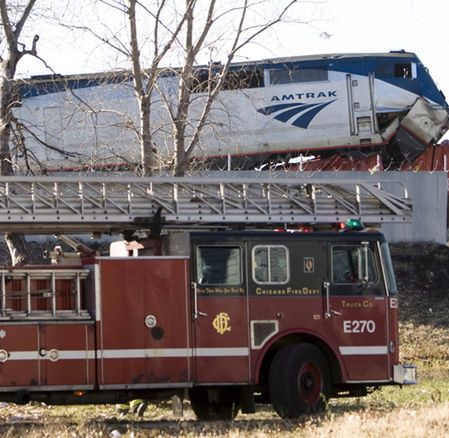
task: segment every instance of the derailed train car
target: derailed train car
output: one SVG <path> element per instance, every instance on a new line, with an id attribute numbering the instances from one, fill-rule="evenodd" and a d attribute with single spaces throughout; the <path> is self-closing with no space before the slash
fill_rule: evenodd
<path id="1" fill-rule="evenodd" d="M 436 144 L 448 129 L 449 119 L 448 104 L 427 70 L 415 54 L 402 51 L 378 54 L 340 54 L 283 58 L 233 64 L 224 82 L 224 87 L 212 108 L 209 121 L 192 156 L 198 159 L 245 159 L 246 164 L 278 155 L 313 153 L 325 157 L 340 151 L 360 150 L 381 154 L 383 160 L 413 160 L 429 146 Z M 35 77 L 20 86 L 21 104 L 15 109 L 17 118 L 33 128 L 26 141 L 37 158 L 56 166 L 67 166 L 67 159 L 77 163 L 100 165 L 125 162 L 134 163 L 139 162 L 139 148 L 134 126 L 138 119 L 138 106 L 133 92 L 132 77 L 128 72 L 89 75 Z M 175 68 L 166 73 L 161 73 L 157 91 L 152 97 L 151 128 L 160 158 L 169 157 L 173 150 L 173 139 L 167 105 L 176 106 L 178 78 Z M 219 73 L 221 65 L 198 67 L 191 81 L 192 103 L 189 112 L 190 123 L 194 124 L 201 114 L 214 69 Z"/>

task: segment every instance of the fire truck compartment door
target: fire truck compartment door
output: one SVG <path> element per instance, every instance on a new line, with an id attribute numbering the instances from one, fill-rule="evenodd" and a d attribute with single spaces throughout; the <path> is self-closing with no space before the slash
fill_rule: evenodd
<path id="1" fill-rule="evenodd" d="M 390 379 L 388 320 L 388 301 L 385 291 L 381 270 L 381 266 L 375 243 L 352 243 L 334 243 L 329 245 L 330 262 L 329 279 L 328 285 L 329 295 L 324 311 L 329 328 L 335 338 L 335 345 L 342 360 L 346 373 L 346 381 L 362 382 L 367 381 L 385 381 Z"/>
<path id="2" fill-rule="evenodd" d="M 94 327 L 93 323 L 72 321 L 64 323 L 46 323 L 39 326 L 39 340 L 40 346 L 39 351 L 40 363 L 41 385 L 46 386 L 56 386 L 62 389 L 66 387 L 88 388 L 93 387 L 95 383 Z"/>
<path id="3" fill-rule="evenodd" d="M 129 257 L 127 258 L 101 258 L 99 269 L 101 293 L 100 349 L 98 353 L 100 364 L 100 387 L 105 389 L 125 385 L 129 388 L 147 388 L 171 385 L 186 384 L 190 381 L 191 341 L 191 312 L 188 302 L 190 290 L 189 265 L 187 257 Z"/>
<path id="4" fill-rule="evenodd" d="M 38 349 L 39 341 L 39 330 L 37 324 L 14 324 L 2 323 L 0 326 L 0 365 L 1 369 L 0 376 L 0 387 L 34 387 L 40 384 L 39 377 L 39 353 Z"/>
<path id="5" fill-rule="evenodd" d="M 247 296 L 244 266 L 244 247 L 240 244 L 229 243 L 225 245 L 198 245 L 193 248 L 195 261 L 194 266 L 194 286 L 192 291 L 194 306 L 193 318 L 194 322 L 194 350 L 196 373 L 195 380 L 200 383 L 249 382 L 249 354 Z"/>

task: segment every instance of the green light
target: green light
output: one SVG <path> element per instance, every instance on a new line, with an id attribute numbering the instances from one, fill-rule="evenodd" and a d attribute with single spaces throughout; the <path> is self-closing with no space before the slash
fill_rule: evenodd
<path id="1" fill-rule="evenodd" d="M 348 219 L 345 223 L 345 227 L 347 230 L 356 231 L 360 231 L 364 229 L 364 227 L 362 223 L 359 219 Z"/>

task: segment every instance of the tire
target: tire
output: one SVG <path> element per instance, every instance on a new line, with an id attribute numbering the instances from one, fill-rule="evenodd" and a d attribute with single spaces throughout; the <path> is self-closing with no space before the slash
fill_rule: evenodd
<path id="1" fill-rule="evenodd" d="M 226 389 L 222 388 L 218 389 L 210 389 L 199 387 L 189 389 L 189 397 L 191 406 L 198 420 L 203 421 L 213 421 L 222 420 L 227 421 L 232 420 L 237 416 L 239 409 L 239 405 L 237 401 L 236 392 L 230 389 Z"/>
<path id="2" fill-rule="evenodd" d="M 325 358 L 319 349 L 311 344 L 304 343 L 285 346 L 278 351 L 274 358 L 269 371 L 269 392 L 272 405 L 279 416 L 283 418 L 292 419 L 307 415 L 322 413 L 326 408 L 330 392 L 330 379 L 328 366 Z"/>

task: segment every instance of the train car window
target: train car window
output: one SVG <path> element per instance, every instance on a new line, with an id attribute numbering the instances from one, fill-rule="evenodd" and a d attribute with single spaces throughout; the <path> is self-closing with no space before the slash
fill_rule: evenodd
<path id="1" fill-rule="evenodd" d="M 190 78 L 187 85 L 190 91 L 194 93 L 207 92 L 209 87 L 213 86 L 212 79 L 209 78 L 209 71 L 205 69 L 203 70 L 199 70 L 194 73 L 193 77 Z"/>
<path id="2" fill-rule="evenodd" d="M 350 245 L 346 246 L 334 246 L 332 249 L 332 279 L 335 284 L 369 284 L 378 282 L 378 275 L 373 250 L 367 245 L 355 246 Z"/>
<path id="3" fill-rule="evenodd" d="M 394 77 L 394 72 L 393 65 L 391 64 L 377 64 L 375 68 L 375 76 L 378 78 L 389 78 Z"/>
<path id="4" fill-rule="evenodd" d="M 264 86 L 264 80 L 263 71 L 259 69 L 243 69 L 239 70 L 228 72 L 225 78 L 222 89 L 225 90 L 232 90 L 248 88 L 256 88 Z"/>
<path id="5" fill-rule="evenodd" d="M 253 248 L 252 253 L 252 273 L 253 281 L 258 284 L 282 284 L 288 282 L 289 278 L 289 263 L 288 250 L 286 247 L 278 245 L 258 245 Z"/>
<path id="6" fill-rule="evenodd" d="M 217 284 L 224 285 L 238 285 L 242 283 L 241 254 L 241 249 L 238 247 L 212 246 L 201 246 L 197 248 L 196 255 L 197 275 L 198 283 L 202 285 L 213 285 Z"/>
<path id="7" fill-rule="evenodd" d="M 404 78 L 411 79 L 412 77 L 412 68 L 410 63 L 406 63 L 402 64 L 395 64 L 395 70 L 394 68 L 396 78 Z"/>
<path id="8" fill-rule="evenodd" d="M 264 77 L 263 70 L 255 68 L 243 68 L 238 70 L 234 70 L 227 73 L 222 84 L 221 90 L 233 90 L 264 87 Z M 219 70 L 214 77 L 214 72 L 207 69 L 199 70 L 195 73 L 193 78 L 189 82 L 190 91 L 194 93 L 206 92 L 215 87 L 220 74 Z"/>
<path id="9" fill-rule="evenodd" d="M 378 78 L 404 78 L 411 79 L 417 75 L 413 75 L 412 63 L 399 63 L 393 64 L 380 64 L 376 65 L 375 70 L 375 76 Z"/>
<path id="10" fill-rule="evenodd" d="M 328 81 L 328 70 L 324 68 L 318 68 L 290 69 L 284 68 L 286 69 L 278 69 L 270 70 L 270 85 L 297 83 Z"/>

